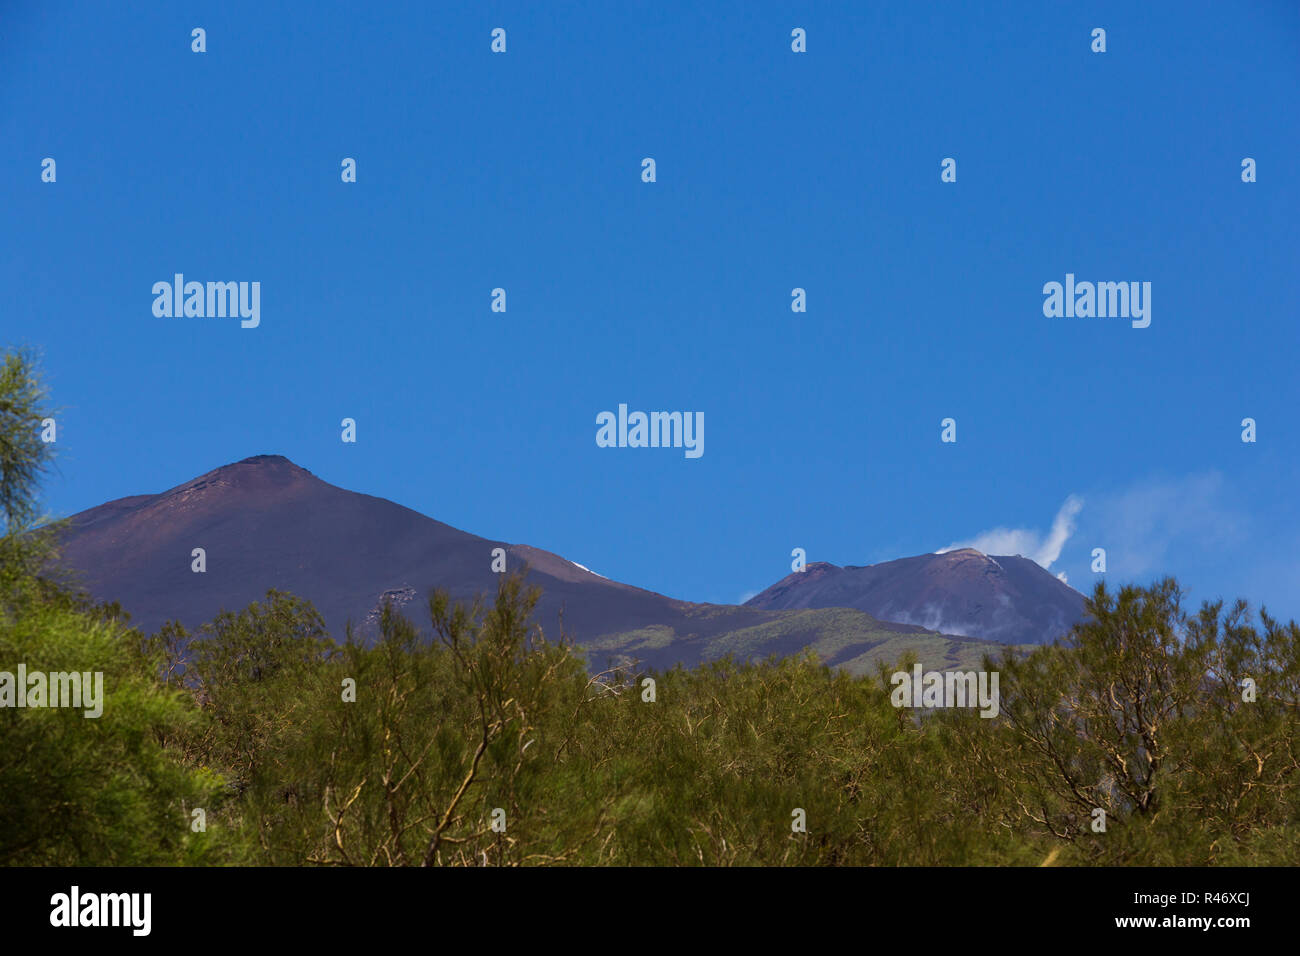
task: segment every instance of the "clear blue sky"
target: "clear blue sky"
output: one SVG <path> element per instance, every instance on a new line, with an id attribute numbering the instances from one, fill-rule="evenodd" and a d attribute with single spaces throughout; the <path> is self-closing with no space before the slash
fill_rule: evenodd
<path id="1" fill-rule="evenodd" d="M 1300 4 L 1291 1 L 1142 3 L 357 3 L 42 4 L 9 0 L 0 7 L 0 278 L 7 292 L 0 343 L 38 346 L 63 416 L 47 508 L 63 516 L 119 496 L 160 491 L 217 466 L 258 453 L 284 454 L 333 484 L 386 497 L 473 533 L 551 549 L 608 576 L 688 599 L 732 603 L 786 575 L 796 545 L 813 559 L 859 565 L 970 542 L 1010 541 L 1026 553 L 1059 551 L 1050 569 L 1087 591 L 1091 548 L 1106 547 L 1111 579 L 1177 574 L 1194 598 L 1242 595 L 1300 617 L 1300 433 L 1297 422 Z M 178 271 L 191 279 L 260 281 L 261 327 L 247 330 L 231 319 L 155 318 L 151 286 Z M 596 447 L 596 414 L 618 407 L 705 412 L 705 453 Z M 1044 317 L 1042 286 L 1070 272 L 1082 280 L 1152 282 L 1152 323 Z M 1052 541 L 1052 521 L 1072 495 L 1083 505 Z M 342 157 L 357 158 L 358 183 L 340 182 Z M 958 443 L 941 444 L 939 422 L 957 419 Z M 357 419 L 358 444 L 341 443 L 339 422 Z M 792 28 L 807 29 L 808 53 L 790 52 Z M 790 312 L 792 288 L 807 289 L 808 313 Z M 940 183 L 942 158 L 957 159 L 958 182 Z M 207 29 L 207 53 L 191 53 L 191 28 Z M 1241 182 L 1242 157 L 1258 161 L 1258 183 Z M 1258 420 L 1258 443 L 1239 440 L 1245 416 Z M 1107 29 L 1107 53 L 1090 51 L 1092 28 Z M 508 290 L 505 315 L 488 308 L 496 286 Z M 44 157 L 56 158 L 57 183 L 39 181 Z M 640 182 L 645 156 L 657 159 L 657 183 Z M 488 49 L 496 26 L 507 29 L 507 53 Z"/>

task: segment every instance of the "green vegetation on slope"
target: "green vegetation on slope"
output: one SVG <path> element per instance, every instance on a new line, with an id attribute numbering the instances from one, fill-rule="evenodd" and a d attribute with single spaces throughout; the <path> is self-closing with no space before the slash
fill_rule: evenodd
<path id="1" fill-rule="evenodd" d="M 928 669 L 938 670 L 978 668 L 985 655 L 1002 653 L 1004 647 L 996 643 L 924 631 L 908 632 L 886 627 L 866 613 L 845 607 L 771 612 L 773 620 L 708 636 L 679 632 L 668 626 L 655 626 L 585 640 L 581 649 L 592 664 L 602 668 L 607 660 L 628 664 L 659 659 L 663 650 L 671 648 L 679 655 L 688 649 L 691 661 L 708 661 L 730 655 L 738 660 L 763 659 L 772 655 L 786 656 L 806 649 L 823 662 L 855 675 L 875 674 L 881 664 L 891 665 L 909 655 Z"/>

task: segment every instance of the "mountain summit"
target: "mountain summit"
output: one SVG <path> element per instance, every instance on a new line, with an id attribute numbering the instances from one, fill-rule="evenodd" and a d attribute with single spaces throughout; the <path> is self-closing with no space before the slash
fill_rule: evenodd
<path id="1" fill-rule="evenodd" d="M 777 609 L 846 607 L 862 610 L 877 618 L 912 624 L 946 633 L 1011 644 L 1049 643 L 1084 617 L 1083 596 L 1032 561 L 1021 556 L 989 556 L 969 547 L 947 552 L 921 555 L 868 566 L 839 567 L 828 563 L 810 563 L 803 572 L 792 573 L 747 602 L 746 607 Z"/>
<path id="2" fill-rule="evenodd" d="M 495 590 L 496 576 L 491 569 L 493 548 L 503 548 L 512 571 L 529 561 L 550 605 L 569 600 L 582 623 L 592 623 L 612 594 L 633 619 L 640 607 L 668 600 L 603 578 L 549 552 L 477 537 L 386 500 L 334 487 L 280 455 L 257 455 L 214 470 L 161 493 L 119 499 L 73 516 L 63 542 L 63 556 L 93 595 L 119 600 L 146 631 L 172 618 L 194 628 L 223 609 L 240 609 L 272 587 L 312 599 L 333 633 L 341 634 L 347 621 L 362 625 L 384 597 L 422 595 L 432 586 L 444 587 L 459 599 Z M 193 551 L 203 548 L 205 572 L 192 571 Z"/>

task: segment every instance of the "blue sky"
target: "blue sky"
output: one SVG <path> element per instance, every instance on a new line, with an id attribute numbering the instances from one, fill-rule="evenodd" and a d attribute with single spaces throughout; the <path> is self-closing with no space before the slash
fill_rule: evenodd
<path id="1" fill-rule="evenodd" d="M 0 10 L 0 277 L 9 293 L 0 343 L 37 346 L 58 405 L 60 472 L 48 485 L 47 508 L 63 516 L 120 496 L 157 491 L 250 454 L 283 454 L 331 483 L 391 499 L 473 533 L 552 549 L 605 575 L 687 599 L 732 603 L 789 573 L 792 547 L 837 564 L 865 564 L 969 542 L 1034 553 L 1087 591 L 1092 548 L 1106 547 L 1110 579 L 1146 581 L 1171 572 L 1199 599 L 1242 595 L 1300 617 L 1297 388 L 1300 6 L 1292 2 L 838 4 L 694 3 L 133 4 L 125 15 L 102 3 L 8 2 Z M 261 323 L 153 316 L 151 285 L 178 272 L 197 280 L 261 282 Z M 596 447 L 596 415 L 618 407 L 704 412 L 706 452 Z M 1116 319 L 1044 317 L 1042 286 L 1071 272 L 1080 280 L 1152 282 L 1151 327 Z M 342 418 L 357 419 L 358 443 L 340 442 Z M 957 443 L 940 443 L 942 418 L 957 419 Z M 357 159 L 358 182 L 340 182 L 342 158 Z M 507 53 L 490 52 L 492 28 L 507 29 Z M 957 159 L 957 183 L 940 182 L 942 158 Z M 207 30 L 207 53 L 191 53 L 191 28 Z M 1241 182 L 1242 157 L 1257 160 L 1258 183 Z M 807 289 L 807 313 L 791 313 L 792 288 Z M 792 28 L 806 29 L 808 53 L 790 51 Z M 1257 419 L 1258 442 L 1241 442 L 1242 418 Z M 507 289 L 507 313 L 489 310 L 494 287 Z M 42 158 L 57 160 L 57 182 L 41 183 Z M 1107 52 L 1090 51 L 1092 28 L 1107 30 Z M 657 182 L 641 182 L 642 158 L 656 159 Z"/>

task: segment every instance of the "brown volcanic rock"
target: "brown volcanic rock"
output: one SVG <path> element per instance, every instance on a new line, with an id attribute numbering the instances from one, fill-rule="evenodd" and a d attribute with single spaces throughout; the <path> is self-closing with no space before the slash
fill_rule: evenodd
<path id="1" fill-rule="evenodd" d="M 280 456 L 262 455 L 227 465 L 163 493 L 120 499 L 73 516 L 63 543 L 63 558 L 94 596 L 118 600 L 147 631 L 172 618 L 194 628 L 221 610 L 242 608 L 272 587 L 312 599 L 332 632 L 341 635 L 348 620 L 361 625 L 387 591 L 410 603 L 412 587 L 421 595 L 437 585 L 459 598 L 495 592 L 498 576 L 491 571 L 491 550 L 505 547 L 509 569 L 532 565 L 531 580 L 544 588 L 543 618 L 553 622 L 561 604 L 570 603 L 565 626 L 608 629 L 603 619 L 611 615 L 630 626 L 660 622 L 665 612 L 685 603 L 611 581 L 545 551 L 480 538 L 383 499 L 336 488 Z M 206 554 L 206 573 L 191 571 L 192 549 L 202 547 Z"/>
<path id="2" fill-rule="evenodd" d="M 635 656 L 648 665 L 692 664 L 713 654 L 708 640 L 718 635 L 784 620 L 792 613 L 733 606 L 693 604 L 606 579 L 548 551 L 486 539 L 459 530 L 387 500 L 334 487 L 282 457 L 262 455 L 227 465 L 163 493 L 118 499 L 74 516 L 63 541 L 63 560 L 99 600 L 118 600 L 146 633 L 174 618 L 193 630 L 223 610 L 241 609 L 273 587 L 313 601 L 334 637 L 341 638 L 349 621 L 363 638 L 374 637 L 380 602 L 387 597 L 418 626 L 428 627 L 425 597 L 433 587 L 446 589 L 456 600 L 494 594 L 499 578 L 491 569 L 493 548 L 506 548 L 508 569 L 530 565 L 529 581 L 544 590 L 536 616 L 550 637 L 558 635 L 561 610 L 565 629 L 580 645 L 601 637 L 651 629 L 676 635 L 669 645 L 650 642 Z M 879 631 L 894 628 L 863 615 L 854 623 L 860 633 L 879 639 Z M 205 548 L 206 573 L 191 571 L 192 549 Z M 607 659 L 593 652 L 591 664 L 603 666 Z"/>
<path id="3" fill-rule="evenodd" d="M 746 607 L 777 609 L 842 607 L 862 610 L 876 618 L 916 625 L 948 633 L 1013 644 L 1049 643 L 1084 618 L 1083 596 L 1032 561 L 1020 556 L 988 556 L 970 548 L 939 554 L 927 554 L 864 567 L 840 567 L 825 563 L 809 564 L 803 572 L 791 574 L 747 602 Z"/>
<path id="4" fill-rule="evenodd" d="M 544 591 L 535 617 L 553 639 L 562 613 L 565 632 L 588 651 L 589 664 L 596 668 L 630 656 L 648 667 L 689 666 L 731 652 L 745 658 L 794 653 L 816 644 L 827 661 L 853 661 L 877 645 L 930 647 L 935 654 L 949 655 L 969 647 L 916 627 L 919 622 L 890 623 L 862 611 L 781 610 L 761 603 L 783 594 L 783 607 L 852 607 L 853 593 L 836 591 L 859 570 L 814 564 L 799 580 L 786 579 L 747 606 L 693 604 L 609 580 L 557 555 L 526 545 L 513 545 L 469 534 L 387 500 L 334 487 L 280 456 L 262 455 L 224 466 L 160 494 L 129 496 L 72 516 L 63 539 L 63 559 L 93 596 L 120 602 L 143 631 L 152 632 L 168 619 L 181 621 L 191 632 L 223 610 L 236 610 L 262 598 L 269 587 L 309 599 L 321 613 L 331 634 L 340 639 L 350 621 L 362 639 L 374 638 L 380 603 L 387 598 L 421 628 L 428 629 L 425 596 L 435 587 L 447 590 L 455 600 L 494 595 L 499 576 L 491 571 L 493 548 L 506 548 L 509 569 L 529 564 L 529 581 Z M 981 564 L 940 576 L 926 594 L 941 595 L 945 581 L 981 577 Z M 193 573 L 192 549 L 204 548 L 206 573 Z M 830 604 L 816 603 L 810 585 L 834 596 Z M 913 605 L 886 600 L 901 616 Z M 945 559 L 966 568 L 959 554 Z M 1015 588 L 995 592 L 1016 598 Z"/>

